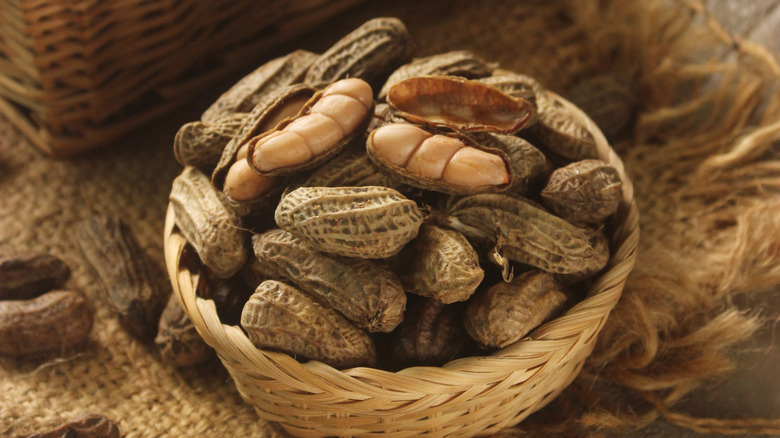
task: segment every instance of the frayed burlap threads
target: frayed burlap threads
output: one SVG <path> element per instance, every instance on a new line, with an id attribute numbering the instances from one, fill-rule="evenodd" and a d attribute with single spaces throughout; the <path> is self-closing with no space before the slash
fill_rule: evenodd
<path id="1" fill-rule="evenodd" d="M 669 422 L 702 433 L 741 434 L 780 434 L 780 419 L 700 419 L 673 411 L 672 406 L 709 379 L 719 377 L 733 369 L 730 349 L 749 338 L 762 324 L 759 312 L 739 310 L 733 303 L 734 296 L 778 289 L 780 282 L 780 164 L 777 145 L 780 140 L 780 97 L 776 91 L 780 74 L 774 56 L 756 44 L 730 35 L 713 19 L 701 1 L 657 1 L 636 3 L 617 0 L 596 6 L 572 4 L 572 19 L 596 40 L 623 32 L 621 41 L 635 47 L 617 54 L 641 54 L 611 61 L 637 72 L 635 84 L 640 108 L 632 139 L 616 144 L 633 179 L 641 213 L 642 239 L 637 263 L 621 299 L 601 333 L 597 347 L 569 393 L 587 405 L 576 414 L 581 430 L 617 430 L 647 425 L 661 415 Z M 627 29 L 621 23 L 602 31 L 595 18 L 641 16 L 640 24 Z M 604 393 L 604 388 L 615 384 L 622 388 L 615 397 L 615 387 Z"/>

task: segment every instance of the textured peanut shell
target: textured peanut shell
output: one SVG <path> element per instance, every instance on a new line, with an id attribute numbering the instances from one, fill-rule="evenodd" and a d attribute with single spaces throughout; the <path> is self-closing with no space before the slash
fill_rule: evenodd
<path id="1" fill-rule="evenodd" d="M 15 300 L 32 298 L 52 289 L 61 288 L 69 278 L 71 274 L 70 268 L 60 259 L 52 255 L 36 253 L 20 253 L 18 254 L 0 254 L 0 300 Z"/>
<path id="2" fill-rule="evenodd" d="M 292 182 L 285 191 L 284 196 L 299 187 L 343 187 L 382 186 L 399 190 L 403 185 L 378 169 L 366 154 L 364 149 L 349 148 L 307 175 Z"/>
<path id="3" fill-rule="evenodd" d="M 246 261 L 247 257 L 246 241 L 247 233 L 242 229 L 240 220 L 223 202 L 224 196 L 213 187 L 208 177 L 196 169 L 187 166 L 179 176 L 174 179 L 169 199 L 176 216 L 176 224 L 186 239 L 193 247 L 204 264 L 220 278 L 229 278 L 239 271 Z"/>
<path id="4" fill-rule="evenodd" d="M 218 163 L 226 146 L 237 132 L 248 117 L 248 113 L 233 113 L 210 122 L 195 121 L 184 124 L 178 131 L 174 139 L 173 149 L 176 160 L 184 166 L 192 166 L 207 174 L 211 173 Z"/>
<path id="5" fill-rule="evenodd" d="M 367 186 L 363 187 L 300 187 L 283 197 L 275 212 L 275 219 L 278 226 L 305 240 L 321 251 L 349 257 L 376 258 L 385 258 L 396 254 L 417 235 L 423 216 L 415 202 L 408 199 L 394 189 L 378 186 Z"/>
<path id="6" fill-rule="evenodd" d="M 155 343 L 160 353 L 162 361 L 169 365 L 177 367 L 185 367 L 199 364 L 209 359 L 213 354 L 212 350 L 199 335 L 195 327 L 175 296 L 171 296 L 160 318 L 157 336 L 155 338 Z"/>
<path id="7" fill-rule="evenodd" d="M 573 223 L 581 223 L 598 224 L 616 211 L 622 198 L 622 182 L 616 169 L 605 162 L 598 160 L 590 159 L 572 163 L 553 172 L 541 194 L 543 202 L 553 213 L 566 220 Z"/>
<path id="8" fill-rule="evenodd" d="M 169 289 L 161 287 L 157 271 L 136 239 L 129 226 L 120 219 L 113 217 L 98 215 L 85 220 L 79 225 L 77 233 L 80 249 L 86 263 L 97 279 L 97 284 L 102 295 L 119 319 L 120 324 L 131 334 L 144 341 L 155 337 L 159 318 L 167 302 L 170 293 Z"/>
<path id="9" fill-rule="evenodd" d="M 306 102 L 297 115 L 282 121 L 273 129 L 248 140 L 249 144 L 248 154 L 247 158 L 250 165 L 257 173 L 266 176 L 285 176 L 296 173 L 316 167 L 328 161 L 349 146 L 359 144 L 364 141 L 366 129 L 373 118 L 374 110 L 373 102 L 359 126 L 355 128 L 352 132 L 344 133 L 344 137 L 324 152 L 299 165 L 291 167 L 275 169 L 271 171 L 261 171 L 253 166 L 254 145 L 265 137 L 283 129 L 288 125 L 299 118 L 309 114 L 311 109 L 324 95 L 327 88 L 314 94 L 309 101 Z"/>
<path id="10" fill-rule="evenodd" d="M 482 235 L 489 235 L 500 241 L 502 254 L 512 260 L 530 265 L 551 273 L 568 274 L 587 272 L 594 273 L 605 267 L 609 257 L 609 251 L 606 239 L 600 231 L 575 226 L 551 214 L 532 202 L 520 197 L 515 197 L 504 194 L 479 194 L 462 198 L 449 206 L 447 211 L 461 222 L 482 231 Z"/>
<path id="11" fill-rule="evenodd" d="M 461 351 L 468 340 L 468 336 L 465 332 L 462 322 L 463 313 L 461 305 L 447 305 L 435 299 L 418 297 L 410 298 L 403 322 L 391 333 L 390 350 L 390 358 L 398 367 L 419 366 L 440 366 L 452 359 Z"/>
<path id="12" fill-rule="evenodd" d="M 515 98 L 496 88 L 476 80 L 468 80 L 460 77 L 427 75 L 408 78 L 391 86 L 388 91 L 386 101 L 398 116 L 412 123 L 430 127 L 447 129 L 461 133 L 486 131 L 512 134 L 524 127 L 533 115 L 533 108 L 529 102 L 521 98 Z"/>
<path id="13" fill-rule="evenodd" d="M 348 78 L 360 78 L 369 83 L 374 90 L 378 89 L 391 72 L 411 59 L 412 41 L 405 26 L 399 19 L 388 17 L 371 19 L 339 40 L 313 63 L 307 72 L 304 83 L 320 88 L 338 80 Z"/>
<path id="14" fill-rule="evenodd" d="M 406 300 L 404 290 L 397 276 L 374 261 L 365 259 L 349 258 L 319 252 L 310 244 L 286 231 L 275 229 L 252 237 L 255 254 L 267 276 L 274 279 L 286 279 L 301 289 L 337 311 L 360 327 L 373 332 L 390 332 L 402 321 Z"/>
<path id="15" fill-rule="evenodd" d="M 585 112 L 596 124 L 610 142 L 620 137 L 626 130 L 631 123 L 636 113 L 636 98 L 633 86 L 635 82 L 632 78 L 624 74 L 606 73 L 586 79 L 574 85 L 566 97 Z"/>
<path id="16" fill-rule="evenodd" d="M 496 70 L 491 77 L 478 78 L 479 81 L 496 88 L 514 97 L 523 99 L 529 102 L 533 109 L 533 113 L 525 127 L 529 127 L 535 124 L 538 119 L 538 107 L 537 96 L 544 94 L 545 90 L 537 80 L 530 76 L 502 70 Z"/>
<path id="17" fill-rule="evenodd" d="M 485 146 L 503 151 L 509 158 L 509 168 L 512 175 L 512 184 L 506 191 L 522 194 L 526 194 L 533 191 L 546 180 L 551 171 L 552 165 L 541 150 L 535 147 L 525 140 L 517 136 L 494 133 L 473 133 L 469 134 L 476 142 Z"/>
<path id="18" fill-rule="evenodd" d="M 497 64 L 487 62 L 480 57 L 469 51 L 453 51 L 420 58 L 415 58 L 409 63 L 403 65 L 392 73 L 379 91 L 377 98 L 381 100 L 385 98 L 390 87 L 406 79 L 417 76 L 430 75 L 455 76 L 471 79 L 489 76 Z"/>
<path id="19" fill-rule="evenodd" d="M 407 270 L 399 275 L 407 292 L 435 299 L 444 303 L 450 303 L 467 300 L 476 290 L 484 276 L 484 271 L 479 265 L 478 255 L 464 235 L 457 231 L 426 224 L 421 227 L 419 235 L 402 254 L 411 261 Z"/>
<path id="20" fill-rule="evenodd" d="M 224 187 L 225 178 L 231 166 L 235 163 L 237 154 L 240 148 L 252 138 L 263 133 L 260 127 L 268 121 L 273 119 L 279 110 L 289 102 L 303 96 L 309 98 L 315 94 L 316 90 L 308 86 L 300 84 L 295 84 L 271 90 L 256 104 L 235 136 L 225 147 L 219 161 L 211 175 L 211 181 L 215 188 L 221 192 Z M 238 216 L 253 216 L 265 212 L 273 207 L 285 183 L 281 182 L 279 188 L 255 199 L 247 201 L 237 201 L 225 196 L 226 203 Z"/>
<path id="21" fill-rule="evenodd" d="M 551 274 L 534 270 L 516 277 L 510 282 L 501 282 L 476 295 L 470 300 L 464 316 L 464 325 L 466 332 L 484 348 L 503 348 L 520 340 L 532 330 L 544 322 L 556 316 L 563 310 L 567 297 Z"/>
<path id="22" fill-rule="evenodd" d="M 79 294 L 71 291 L 51 291 L 35 298 L 24 300 L 0 300 L 0 355 L 17 357 L 31 354 L 57 352 L 78 345 L 88 338 L 93 322 L 92 312 L 87 303 Z"/>
<path id="23" fill-rule="evenodd" d="M 117 426 L 109 419 L 101 415 L 88 413 L 72 421 L 68 422 L 48 431 L 40 432 L 27 436 L 27 438 L 120 438 L 121 434 Z"/>
<path id="24" fill-rule="evenodd" d="M 362 366 L 375 366 L 377 362 L 377 353 L 373 342 L 367 332 L 354 326 L 338 312 L 321 304 L 313 298 L 293 287 L 277 281 L 269 280 L 259 285 L 244 307 L 241 317 L 241 325 L 247 333 L 250 340 L 259 348 L 269 348 L 323 362 L 340 369 Z"/>
<path id="25" fill-rule="evenodd" d="M 319 55 L 303 50 L 297 50 L 287 55 L 272 60 L 264 64 L 240 80 L 227 91 L 220 96 L 203 114 L 201 118 L 202 122 L 210 122 L 221 118 L 228 114 L 250 112 L 254 106 L 266 96 L 280 88 L 301 82 L 308 69 Z"/>
<path id="26" fill-rule="evenodd" d="M 593 135 L 581 124 L 575 118 L 561 102 L 560 97 L 552 93 L 546 92 L 542 95 L 537 96 L 538 122 L 517 134 L 539 147 L 542 147 L 560 159 L 567 161 L 574 161 L 598 157 L 598 153 Z"/>
<path id="27" fill-rule="evenodd" d="M 500 186 L 484 187 L 465 187 L 452 184 L 443 181 L 420 177 L 404 168 L 381 158 L 374 153 L 374 144 L 373 140 L 375 131 L 370 134 L 366 141 L 366 151 L 369 158 L 381 171 L 386 173 L 394 179 L 406 185 L 453 195 L 465 195 L 486 192 L 494 192 L 506 190 L 513 185 L 513 177 L 510 167 L 510 160 L 506 153 L 499 149 L 487 147 L 476 142 L 472 138 L 462 134 L 447 132 L 438 132 L 430 129 L 429 132 L 459 139 L 464 144 L 500 157 L 505 164 L 510 177 L 508 182 Z"/>

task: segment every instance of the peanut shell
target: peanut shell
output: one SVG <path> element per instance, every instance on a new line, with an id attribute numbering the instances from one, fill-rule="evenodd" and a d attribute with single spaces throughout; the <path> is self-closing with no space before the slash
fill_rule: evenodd
<path id="1" fill-rule="evenodd" d="M 375 366 L 377 362 L 377 353 L 373 342 L 366 332 L 356 327 L 336 311 L 323 305 L 306 294 L 289 285 L 273 280 L 268 280 L 259 285 L 244 307 L 241 317 L 241 325 L 247 333 L 250 340 L 259 348 L 269 348 L 323 362 L 340 369 L 362 366 Z"/>
<path id="2" fill-rule="evenodd" d="M 283 197 L 275 212 L 275 220 L 279 227 L 290 232 L 312 244 L 320 251 L 350 257 L 375 258 L 386 258 L 398 253 L 406 244 L 416 236 L 424 217 L 415 202 L 407 199 L 398 192 L 390 188 L 378 186 L 366 186 L 364 187 L 300 187 Z"/>
<path id="3" fill-rule="evenodd" d="M 197 365 L 209 359 L 213 355 L 213 351 L 200 336 L 195 327 L 175 296 L 171 296 L 160 318 L 157 336 L 155 338 L 155 343 L 160 353 L 162 361 L 170 366 L 183 367 Z"/>
<path id="4" fill-rule="evenodd" d="M 252 240 L 255 254 L 267 276 L 276 279 L 286 279 L 301 289 L 339 312 L 358 326 L 373 332 L 390 332 L 402 321 L 406 300 L 403 288 L 397 276 L 374 261 L 365 259 L 349 258 L 323 253 L 310 244 L 288 232 L 277 229 L 253 236 Z"/>
<path id="5" fill-rule="evenodd" d="M 541 194 L 544 204 L 556 215 L 572 223 L 579 223 L 598 224 L 616 211 L 622 198 L 622 182 L 616 169 L 605 162 L 598 160 L 590 159 L 572 163 L 553 172 Z"/>
<path id="6" fill-rule="evenodd" d="M 53 255 L 36 253 L 21 253 L 19 254 L 0 254 L 0 300 L 17 300 L 35 297 L 47 291 L 58 288 L 64 285 L 71 275 L 71 270 L 63 261 Z"/>
<path id="7" fill-rule="evenodd" d="M 549 273 L 533 270 L 516 277 L 510 282 L 501 282 L 478 294 L 469 303 L 464 316 L 464 325 L 468 334 L 484 348 L 503 348 L 520 340 L 536 327 L 555 316 L 562 311 L 567 299 L 566 294 L 561 291 L 562 288 Z"/>
<path id="8" fill-rule="evenodd" d="M 202 115 L 201 120 L 207 123 L 221 118 L 229 114 L 250 112 L 254 106 L 266 96 L 280 88 L 301 82 L 307 71 L 314 61 L 318 58 L 317 54 L 303 50 L 297 50 L 289 54 L 267 62 L 240 80 L 227 91 L 220 96 Z"/>
<path id="9" fill-rule="evenodd" d="M 239 130 L 248 117 L 248 113 L 234 113 L 209 122 L 198 121 L 187 123 L 179 129 L 174 139 L 174 154 L 177 161 L 184 166 L 192 166 L 209 175 L 218 163 L 225 147 Z"/>

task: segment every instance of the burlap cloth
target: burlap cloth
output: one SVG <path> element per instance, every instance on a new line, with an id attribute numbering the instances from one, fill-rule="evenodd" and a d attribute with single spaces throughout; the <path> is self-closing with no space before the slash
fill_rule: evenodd
<path id="1" fill-rule="evenodd" d="M 634 135 L 615 148 L 626 157 L 627 169 L 635 181 L 645 241 L 639 263 L 666 273 L 660 276 L 640 267 L 624 297 L 626 305 L 615 310 L 603 334 L 614 349 L 601 345 L 582 378 L 562 398 L 569 405 L 598 379 L 643 391 L 644 397 L 619 395 L 610 402 L 625 409 L 579 416 L 580 433 L 616 425 L 646 426 L 659 414 L 641 417 L 643 407 L 665 409 L 697 386 L 701 378 L 715 376 L 729 368 L 724 358 L 713 371 L 697 373 L 710 357 L 697 352 L 686 362 L 676 353 L 694 345 L 712 346 L 713 355 L 756 330 L 757 322 L 730 307 L 732 293 L 778 288 L 778 200 L 777 127 L 762 137 L 745 140 L 745 136 L 779 118 L 775 100 L 761 103 L 777 73 L 756 48 L 719 34 L 697 2 L 646 2 L 677 9 L 671 14 L 632 15 L 632 2 L 612 1 L 600 11 L 596 1 L 550 6 L 550 2 L 471 1 L 425 2 L 420 0 L 365 4 L 272 53 L 258 55 L 257 63 L 300 47 L 319 52 L 370 17 L 396 16 L 404 20 L 418 45 L 417 56 L 458 49 L 472 50 L 505 68 L 537 76 L 547 87 L 563 93 L 579 79 L 607 70 L 631 74 L 642 97 Z M 170 148 L 178 126 L 199 117 L 199 113 L 245 71 L 208 89 L 186 107 L 143 128 L 109 148 L 67 161 L 53 161 L 43 156 L 5 120 L 0 120 L 0 251 L 11 252 L 28 250 L 50 252 L 64 259 L 74 272 L 66 287 L 84 293 L 96 311 L 90 346 L 63 359 L 0 359 L 0 435 L 17 436 L 57 424 L 90 410 L 113 419 L 125 436 L 284 436 L 279 428 L 258 419 L 251 407 L 241 401 L 229 377 L 216 359 L 201 367 L 178 370 L 163 366 L 153 345 L 145 345 L 125 334 L 102 301 L 81 258 L 73 230 L 76 223 L 96 212 L 123 217 L 156 262 L 162 266 L 162 228 L 171 182 L 181 169 Z M 699 96 L 683 86 L 701 87 L 703 66 L 682 68 L 681 60 L 709 56 L 750 62 L 754 88 L 749 88 L 734 75 L 745 71 L 709 64 L 738 89 L 753 91 L 742 100 L 731 94 L 706 98 L 695 107 L 684 103 Z M 701 52 L 688 42 L 678 43 L 681 57 L 667 57 L 670 45 L 686 31 L 679 19 L 704 28 L 698 36 Z M 680 261 L 700 256 L 702 248 L 719 257 L 715 265 L 688 272 Z M 682 304 L 661 295 L 649 301 L 636 291 L 652 296 L 650 291 L 696 292 Z M 717 173 L 705 185 L 679 181 L 707 170 Z M 625 40 L 626 28 L 635 27 L 636 38 L 645 38 L 642 52 Z M 679 318 L 689 304 L 697 309 L 686 323 L 658 320 Z M 722 143 L 715 144 L 705 130 L 715 130 L 722 125 Z M 724 107 L 736 101 L 750 108 L 743 114 Z M 747 173 L 762 181 L 727 173 L 751 166 Z M 745 431 L 772 432 L 776 422 Z M 675 135 L 682 136 L 691 131 L 687 145 L 675 144 Z M 715 329 L 736 326 L 733 337 Z M 534 415 L 523 426 L 525 431 L 534 430 Z M 696 108 L 725 108 L 714 115 Z M 758 230 L 749 226 L 757 216 L 763 221 Z M 672 308 L 664 310 L 662 300 L 670 300 Z M 699 187 L 701 192 L 671 189 Z M 776 310 L 764 309 L 765 315 L 776 316 Z M 677 258 L 664 258 L 661 253 L 675 253 Z M 631 379 L 644 376 L 643 386 Z M 652 376 L 664 383 L 654 386 Z M 590 397 L 596 405 L 601 394 Z M 700 238 L 710 232 L 713 240 Z"/>

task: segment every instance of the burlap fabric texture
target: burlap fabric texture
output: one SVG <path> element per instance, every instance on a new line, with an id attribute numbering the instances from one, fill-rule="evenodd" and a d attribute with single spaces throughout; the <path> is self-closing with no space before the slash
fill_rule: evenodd
<path id="1" fill-rule="evenodd" d="M 535 76 L 548 88 L 564 94 L 580 81 L 603 72 L 619 73 L 629 79 L 636 111 L 631 131 L 613 146 L 622 156 L 634 184 L 642 218 L 642 241 L 638 265 L 581 376 L 559 400 L 506 434 L 581 434 L 646 426 L 661 414 L 670 421 L 701 432 L 780 433 L 777 421 L 696 420 L 673 413 L 674 404 L 699 385 L 730 370 L 728 349 L 749 337 L 761 324 L 755 313 L 740 311 L 732 303 L 738 294 L 776 290 L 780 284 L 780 164 L 776 142 L 780 135 L 780 99 L 777 86 L 780 67 L 761 46 L 734 39 L 708 15 L 702 2 L 673 0 L 580 2 L 457 1 L 445 2 L 397 2 L 365 5 L 267 57 L 301 48 L 320 51 L 366 19 L 377 16 L 397 16 L 405 22 L 416 41 L 418 56 L 458 49 L 472 50 L 506 68 Z M 129 223 L 141 243 L 162 268 L 162 227 L 171 181 L 181 169 L 170 150 L 174 133 L 182 123 L 196 118 L 230 82 L 205 91 L 191 106 L 149 125 L 108 149 L 64 162 L 47 160 L 3 120 L 0 124 L 0 248 L 4 252 L 31 250 L 50 252 L 64 259 L 74 271 L 67 287 L 84 293 L 96 311 L 90 345 L 65 357 L 0 361 L 0 435 L 18 436 L 66 421 L 85 411 L 99 412 L 115 421 L 125 436 L 284 436 L 278 428 L 257 419 L 251 407 L 241 402 L 231 381 L 217 361 L 193 369 L 175 370 L 161 365 L 153 346 L 141 344 L 123 332 L 92 284 L 94 280 L 83 264 L 73 232 L 74 224 L 94 213 L 117 215 Z"/>

